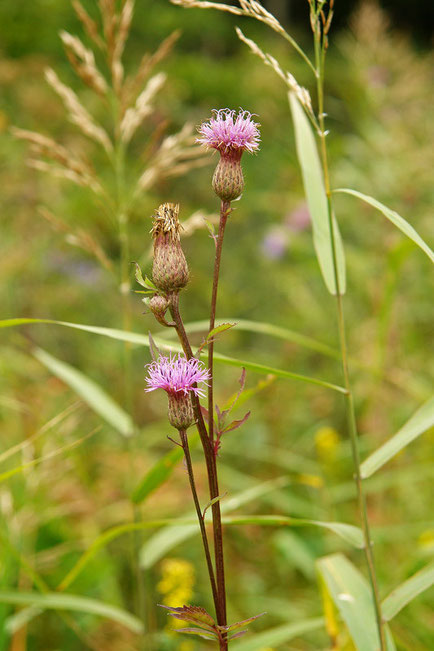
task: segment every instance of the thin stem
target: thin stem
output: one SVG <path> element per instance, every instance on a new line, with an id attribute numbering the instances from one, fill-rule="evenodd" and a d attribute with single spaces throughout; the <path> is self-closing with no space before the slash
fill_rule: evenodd
<path id="1" fill-rule="evenodd" d="M 216 307 L 220 267 L 223 242 L 225 228 L 228 216 L 230 212 L 231 206 L 230 202 L 221 201 L 219 228 L 217 239 L 214 266 L 210 317 L 209 328 L 209 332 L 214 329 L 215 325 Z M 212 338 L 208 346 L 208 369 L 210 373 L 208 392 L 209 432 L 209 437 L 212 443 L 214 439 L 213 424 L 214 403 L 213 398 L 213 362 L 214 344 Z"/>
<path id="2" fill-rule="evenodd" d="M 372 592 L 380 642 L 381 651 L 387 651 L 379 591 L 373 551 L 373 544 L 371 536 L 365 496 L 363 491 L 360 464 L 359 442 L 353 395 L 349 372 L 345 322 L 342 296 L 340 288 L 334 227 L 333 222 L 333 211 L 328 162 L 324 116 L 324 80 L 325 54 L 326 50 L 321 38 L 321 27 L 317 18 L 316 27 L 314 31 L 315 57 L 318 74 L 317 81 L 318 104 L 320 132 L 321 155 L 327 199 L 328 221 L 331 243 L 335 285 L 339 335 L 343 374 L 346 392 L 347 415 L 353 462 L 355 471 L 354 478 L 356 485 L 358 506 L 364 538 L 364 549 Z"/>
<path id="3" fill-rule="evenodd" d="M 218 600 L 217 588 L 215 580 L 214 571 L 211 559 L 207 535 L 203 516 L 196 489 L 193 469 L 186 430 L 179 430 L 181 442 L 185 457 L 189 479 L 192 495 L 199 523 L 202 539 L 206 560 L 210 580 L 214 603 L 217 610 Z"/>
<path id="4" fill-rule="evenodd" d="M 220 503 L 218 499 L 212 506 L 213 531 L 218 601 L 216 609 L 217 623 L 222 626 L 226 626 L 226 606 L 223 555 L 223 542 Z M 219 490 L 215 455 L 202 414 L 199 398 L 192 393 L 193 409 L 199 434 L 204 452 L 208 478 L 210 496 L 213 500 L 220 495 Z M 179 295 L 176 293 L 171 296 L 170 312 L 175 323 L 175 328 L 187 359 L 194 357 L 179 309 Z M 221 647 L 224 651 L 227 646 Z"/>

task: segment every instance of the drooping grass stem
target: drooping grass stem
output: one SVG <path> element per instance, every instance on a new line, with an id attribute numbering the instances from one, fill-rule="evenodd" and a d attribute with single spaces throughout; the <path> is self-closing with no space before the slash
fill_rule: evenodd
<path id="1" fill-rule="evenodd" d="M 333 212 L 332 197 L 328 164 L 328 160 L 325 125 L 324 100 L 324 83 L 325 61 L 327 42 L 327 32 L 323 33 L 319 12 L 313 22 L 317 87 L 320 149 L 327 203 L 328 221 L 332 253 L 340 347 L 344 385 L 346 389 L 346 407 L 348 424 L 354 468 L 354 479 L 356 484 L 358 508 L 364 537 L 364 549 L 371 587 L 380 643 L 381 651 L 387 650 L 377 577 L 374 560 L 373 547 L 367 510 L 366 500 L 363 490 L 360 466 L 359 439 L 354 404 L 354 399 L 349 372 L 344 309 L 339 279 L 335 235 L 333 223 Z"/>

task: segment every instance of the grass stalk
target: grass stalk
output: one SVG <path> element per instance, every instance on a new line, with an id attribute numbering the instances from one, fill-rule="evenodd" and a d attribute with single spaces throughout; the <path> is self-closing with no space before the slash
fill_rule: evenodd
<path id="1" fill-rule="evenodd" d="M 381 604 L 373 551 L 373 544 L 370 529 L 366 500 L 363 490 L 360 468 L 359 438 L 354 403 L 354 399 L 349 371 L 345 321 L 343 301 L 339 281 L 335 236 L 333 224 L 333 210 L 326 139 L 324 104 L 324 82 L 325 60 L 327 45 L 327 33 L 322 33 L 319 12 L 316 17 L 314 36 L 317 88 L 320 149 L 327 203 L 328 221 L 331 244 L 336 296 L 336 302 L 342 369 L 344 380 L 347 417 L 354 468 L 354 479 L 356 486 L 358 507 L 364 538 L 364 551 L 368 568 L 369 579 L 371 587 L 381 649 L 383 651 L 387 649 L 385 636 L 384 623 L 381 610 Z"/>

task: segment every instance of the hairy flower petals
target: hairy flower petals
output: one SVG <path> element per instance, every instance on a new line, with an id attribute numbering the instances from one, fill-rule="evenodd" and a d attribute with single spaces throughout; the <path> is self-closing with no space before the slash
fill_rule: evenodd
<path id="1" fill-rule="evenodd" d="M 182 354 L 177 355 L 161 356 L 158 360 L 153 362 L 146 366 L 148 370 L 148 376 L 146 379 L 148 386 L 145 391 L 149 392 L 161 388 L 165 390 L 169 395 L 183 394 L 186 395 L 191 391 L 196 395 L 203 397 L 204 393 L 200 388 L 194 385 L 198 383 L 202 383 L 206 384 L 210 378 L 210 374 L 201 361 L 195 358 L 187 360 Z"/>
<path id="2" fill-rule="evenodd" d="M 202 123 L 198 130 L 200 137 L 195 141 L 209 148 L 213 148 L 218 150 L 223 154 L 227 153 L 232 150 L 247 151 L 252 154 L 259 149 L 260 134 L 258 129 L 259 125 L 253 121 L 252 116 L 249 112 L 242 109 L 236 114 L 236 110 L 224 109 L 214 110 L 215 115 L 207 122 Z"/>

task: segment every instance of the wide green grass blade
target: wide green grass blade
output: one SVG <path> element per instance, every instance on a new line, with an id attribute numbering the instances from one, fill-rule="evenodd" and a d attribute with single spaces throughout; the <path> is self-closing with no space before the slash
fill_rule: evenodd
<path id="1" fill-rule="evenodd" d="M 134 503 L 138 504 L 144 501 L 151 493 L 157 489 L 169 478 L 177 464 L 180 462 L 184 455 L 182 448 L 175 447 L 159 459 L 150 469 L 145 475 L 132 494 L 131 498 Z M 199 437 L 197 434 L 189 435 L 189 443 L 190 447 L 195 445 Z"/>
<path id="2" fill-rule="evenodd" d="M 236 330 L 266 335 L 294 343 L 303 347 L 336 359 L 340 359 L 340 355 L 339 351 L 313 338 L 304 335 L 295 331 L 265 322 L 260 322 L 242 319 L 230 318 L 232 319 L 216 319 L 216 325 L 224 324 L 228 322 L 235 322 Z M 203 332 L 206 333 L 209 327 L 209 321 L 205 320 L 191 322 L 185 323 L 185 329 L 188 334 Z"/>
<path id="3" fill-rule="evenodd" d="M 357 650 L 362 651 L 373 651 L 380 648 L 380 644 L 371 589 L 366 580 L 356 567 L 342 554 L 333 554 L 322 558 L 317 561 L 317 568 L 326 586 L 348 629 Z M 395 651 L 395 646 L 388 630 L 386 634 L 388 651 Z"/>
<path id="4" fill-rule="evenodd" d="M 434 262 L 434 253 L 425 241 L 420 236 L 414 228 L 402 217 L 396 212 L 375 199 L 358 191 L 346 188 L 340 188 L 333 191 L 335 193 L 343 193 L 355 196 L 360 199 L 369 204 L 378 210 L 403 233 L 425 252 L 424 253 Z"/>
<path id="5" fill-rule="evenodd" d="M 305 193 L 312 221 L 314 246 L 321 271 L 328 290 L 333 294 L 337 293 L 328 214 L 328 204 L 325 189 L 322 169 L 312 128 L 306 115 L 294 93 L 290 92 L 288 96 L 294 124 L 296 147 L 297 155 L 301 169 Z M 337 223 L 334 214 L 332 218 L 334 236 L 339 288 L 341 294 L 345 293 L 346 282 L 344 248 Z"/>
<path id="6" fill-rule="evenodd" d="M 307 633 L 320 629 L 324 627 L 324 619 L 322 618 L 315 618 L 302 620 L 291 624 L 287 624 L 269 629 L 255 635 L 249 635 L 246 639 L 239 642 L 234 642 L 230 644 L 231 651 L 259 651 L 263 649 L 282 644 Z"/>
<path id="7" fill-rule="evenodd" d="M 50 320 L 21 318 L 19 319 L 9 319 L 0 321 L 0 328 L 5 327 L 13 327 L 26 324 L 37 323 L 43 323 L 64 326 L 104 336 L 122 341 L 126 341 L 149 347 L 149 340 L 147 336 L 136 333 L 102 327 L 93 326 Z M 315 378 L 290 372 L 285 370 L 222 355 L 218 353 L 214 353 L 214 360 L 217 362 L 263 374 L 271 374 L 281 378 L 298 380 L 333 390 L 342 393 L 347 393 L 344 387 Z M 182 349 L 178 343 L 167 341 L 157 337 L 153 338 L 159 348 L 171 351 L 180 352 Z M 204 350 L 200 356 L 207 358 L 207 353 Z"/>
<path id="8" fill-rule="evenodd" d="M 100 616 L 111 620 L 121 624 L 133 632 L 138 634 L 143 632 L 143 624 L 138 618 L 124 610 L 116 606 L 93 599 L 69 594 L 47 593 L 43 594 L 31 592 L 0 591 L 0 603 L 27 606 L 34 606 L 38 608 L 59 610 L 76 611 Z"/>
<path id="9" fill-rule="evenodd" d="M 366 459 L 361 465 L 361 475 L 363 479 L 370 477 L 380 468 L 405 447 L 430 428 L 434 426 L 434 397 L 423 404 L 403 426 L 396 434 Z"/>
<path id="10" fill-rule="evenodd" d="M 53 356 L 41 348 L 38 348 L 33 351 L 34 356 L 51 372 L 65 383 L 79 395 L 88 406 L 119 432 L 126 437 L 131 436 L 134 430 L 134 426 L 132 420 L 128 414 L 96 383 L 79 370 Z"/>
<path id="11" fill-rule="evenodd" d="M 430 588 L 434 583 L 434 561 L 415 574 L 395 589 L 383 600 L 382 607 L 383 616 L 386 621 L 390 621 L 397 614 L 409 603 L 422 592 Z"/>

